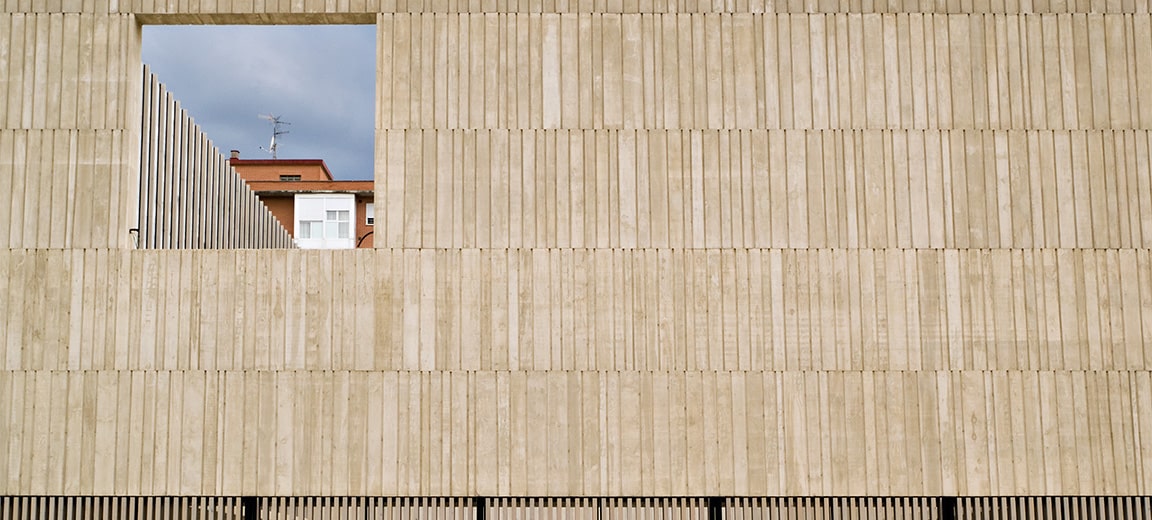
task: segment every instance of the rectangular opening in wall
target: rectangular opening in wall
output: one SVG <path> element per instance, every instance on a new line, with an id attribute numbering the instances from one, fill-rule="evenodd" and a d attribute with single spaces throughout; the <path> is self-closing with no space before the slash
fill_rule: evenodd
<path id="1" fill-rule="evenodd" d="M 286 246 L 339 248 L 372 247 L 370 222 L 364 215 L 373 202 L 376 52 L 375 25 L 144 25 L 142 59 L 153 77 L 145 79 L 141 163 L 139 246 L 171 248 L 202 247 L 265 247 L 264 235 L 280 233 Z M 347 228 L 339 240 L 301 240 L 300 230 L 299 205 L 317 194 L 351 200 L 343 226 Z"/>

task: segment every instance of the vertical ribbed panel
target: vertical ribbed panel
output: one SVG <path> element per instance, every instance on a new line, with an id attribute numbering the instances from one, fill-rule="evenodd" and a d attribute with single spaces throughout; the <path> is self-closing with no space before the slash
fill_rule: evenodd
<path id="1" fill-rule="evenodd" d="M 475 499 L 454 497 L 405 498 L 383 497 L 268 497 L 259 499 L 259 519 L 286 519 L 309 520 L 334 519 L 409 519 L 472 520 L 476 518 Z"/>
<path id="2" fill-rule="evenodd" d="M 708 520 L 708 500 L 704 498 L 583 498 L 541 497 L 539 498 L 494 498 L 486 499 L 486 517 L 495 520 L 513 520 L 529 518 L 542 518 L 622 520 L 626 519 L 675 520 Z"/>
<path id="3" fill-rule="evenodd" d="M 377 247 L 468 248 L 891 248 L 1146 248 L 1152 245 L 1152 189 L 1148 130 L 795 130 L 701 130 L 381 129 L 378 134 Z"/>
<path id="4" fill-rule="evenodd" d="M 294 245 L 287 231 L 243 181 L 190 116 L 145 66 L 144 72 L 138 241 L 137 248 L 150 249 L 288 248 Z"/>
<path id="5" fill-rule="evenodd" d="M 0 497 L 0 520 L 47 520 L 54 519 L 89 520 L 183 519 L 216 520 L 244 520 L 242 504 L 240 497 L 98 497 L 52 496 Z"/>
<path id="6" fill-rule="evenodd" d="M 1125 496 L 1140 493 L 1152 459 L 1134 431 L 1150 431 L 1152 419 L 1131 416 L 1152 408 L 1152 385 L 1146 372 L 1064 371 L 547 371 L 111 370 L 27 371 L 1 370 L 0 381 L 0 494 L 157 495 L 282 495 L 290 491 L 312 496 L 593 496 L 601 490 L 618 497 L 670 497 L 695 492 L 726 496 L 985 496 L 1004 489 L 1021 496 L 1069 494 Z"/>
<path id="7" fill-rule="evenodd" d="M 887 0 L 753 0 L 722 2 L 706 0 L 638 0 L 550 2 L 443 0 L 435 2 L 410 0 L 304 0 L 282 1 L 258 0 L 211 0 L 195 2 L 179 2 L 171 0 L 121 0 L 113 2 L 64 2 L 64 10 L 87 12 L 137 12 L 150 23 L 363 23 L 364 17 L 380 12 L 453 12 L 614 13 L 628 12 L 715 13 L 1021 13 L 1053 14 L 1072 13 L 1114 13 L 1149 12 L 1149 0 L 937 0 L 933 1 Z M 0 5 L 0 13 L 6 9 L 21 11 L 44 9 L 39 1 L 12 2 Z"/>
<path id="8" fill-rule="evenodd" d="M 943 518 L 941 514 L 941 500 L 937 498 L 904 497 L 888 498 L 860 497 L 760 497 L 756 498 L 735 498 L 726 500 L 723 520 L 784 519 L 813 519 L 826 520 L 845 518 L 877 518 L 889 520 L 937 520 Z M 1017 517 L 1023 520 L 1028 517 Z"/>
<path id="9" fill-rule="evenodd" d="M 1005 518 L 1013 518 L 1022 520 L 1043 519 L 1091 520 L 1132 520 L 1152 518 L 1152 497 L 1145 496 L 1141 497 L 1126 496 L 1116 497 L 1082 496 L 1066 497 L 971 497 L 955 499 L 957 520 L 997 520 Z"/>
<path id="10" fill-rule="evenodd" d="M 541 129 L 600 130 L 885 129 L 1000 130 L 1147 129 L 1152 123 L 1152 108 L 1139 92 L 1152 88 L 1152 50 L 1138 43 L 1149 36 L 1152 22 L 1148 14 L 1007 15 L 993 14 L 651 13 L 647 7 L 620 14 L 443 13 L 433 10 L 380 15 L 381 61 L 378 122 L 381 129 Z"/>
<path id="11" fill-rule="evenodd" d="M 353 519 L 377 520 L 402 519 L 474 520 L 481 517 L 492 520 L 564 519 L 569 520 L 713 520 L 765 520 L 788 519 L 829 520 L 847 518 L 899 520 L 995 520 L 1009 518 L 1020 520 L 1145 520 L 1152 511 L 1150 497 L 978 497 L 956 498 L 924 497 L 756 497 L 719 499 L 719 509 L 712 509 L 709 498 L 484 498 L 450 497 L 401 498 L 383 497 L 268 497 L 244 499 L 237 497 L 72 497 L 50 496 L 0 497 L 0 520 L 32 520 L 64 518 L 79 520 L 126 520 L 146 518 L 194 518 L 202 520 L 245 520 L 248 507 L 257 507 L 256 518 L 263 520 L 285 519 L 304 520 Z"/>
<path id="12" fill-rule="evenodd" d="M 132 247 L 129 229 L 135 226 L 132 218 L 136 202 L 135 180 L 139 155 L 139 28 L 131 15 L 86 14 L 47 12 L 0 14 L 0 248 L 109 248 Z M 43 7 L 44 2 L 25 2 Z"/>
<path id="13" fill-rule="evenodd" d="M 216 251 L 0 250 L 0 326 L 0 348 L 9 369 L 34 370 L 92 369 L 363 370 L 782 370 L 1066 370 L 1109 371 L 1123 377 L 1152 368 L 1152 258 L 1146 250 L 1059 249 L 1055 250 L 759 250 L 436 250 L 380 249 L 357 251 Z"/>
<path id="14" fill-rule="evenodd" d="M 468 14 L 430 13 L 380 14 L 378 25 L 377 182 L 378 248 L 736 248 L 759 247 L 820 248 L 1147 248 L 1152 242 L 1147 129 L 1152 125 L 1152 73 L 1152 52 L 1145 43 L 1152 35 L 1152 18 L 1147 13 L 1126 15 L 714 14 Z"/>

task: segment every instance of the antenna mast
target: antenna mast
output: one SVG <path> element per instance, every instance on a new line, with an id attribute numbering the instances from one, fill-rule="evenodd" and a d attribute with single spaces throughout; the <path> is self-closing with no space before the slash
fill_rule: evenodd
<path id="1" fill-rule="evenodd" d="M 272 123 L 273 128 L 270 146 L 266 149 L 262 147 L 260 148 L 270 153 L 273 159 L 277 159 L 277 151 L 278 147 L 277 138 L 281 135 L 289 133 L 289 131 L 281 129 L 282 125 L 289 125 L 292 123 L 282 121 L 280 116 L 270 114 L 266 115 L 259 115 L 259 117 Z"/>

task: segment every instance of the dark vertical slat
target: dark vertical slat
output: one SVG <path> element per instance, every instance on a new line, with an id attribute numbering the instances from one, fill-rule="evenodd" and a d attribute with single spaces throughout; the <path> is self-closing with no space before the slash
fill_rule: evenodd
<path id="1" fill-rule="evenodd" d="M 956 497 L 942 497 L 939 502 L 940 514 L 941 520 L 957 520 L 958 516 L 958 501 Z"/>

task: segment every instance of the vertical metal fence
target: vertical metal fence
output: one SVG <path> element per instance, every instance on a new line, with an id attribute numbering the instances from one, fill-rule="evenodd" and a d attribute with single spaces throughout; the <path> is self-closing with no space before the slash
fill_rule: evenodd
<path id="1" fill-rule="evenodd" d="M 141 142 L 141 169 L 136 247 L 144 249 L 293 248 L 292 238 L 284 227 L 249 188 L 211 141 L 150 70 L 145 65 L 143 75 L 143 96 Z"/>

